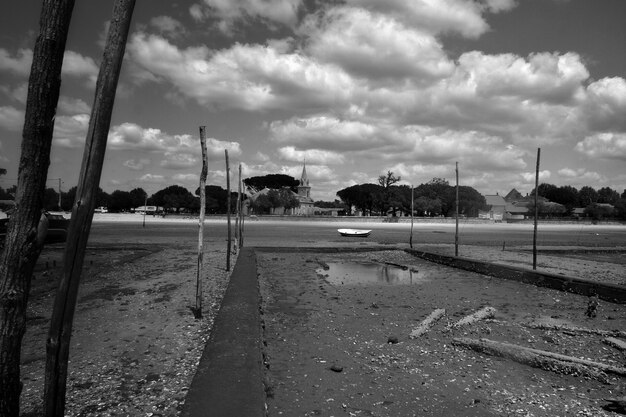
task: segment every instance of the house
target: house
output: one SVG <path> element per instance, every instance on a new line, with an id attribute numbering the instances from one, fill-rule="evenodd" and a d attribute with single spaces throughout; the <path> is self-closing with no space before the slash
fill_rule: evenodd
<path id="1" fill-rule="evenodd" d="M 483 211 L 479 213 L 479 218 L 483 218 L 492 220 L 497 221 L 502 221 L 505 216 L 506 202 L 502 196 L 497 194 L 495 195 L 485 195 L 486 204 L 489 208 L 489 211 Z"/>

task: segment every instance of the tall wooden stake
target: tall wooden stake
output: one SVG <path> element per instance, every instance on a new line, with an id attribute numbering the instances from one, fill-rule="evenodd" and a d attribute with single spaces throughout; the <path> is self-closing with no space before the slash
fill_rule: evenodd
<path id="1" fill-rule="evenodd" d="M 147 208 L 147 195 L 146 195 L 144 200 L 144 204 L 143 217 L 142 228 L 145 228 L 145 223 Z"/>
<path id="2" fill-rule="evenodd" d="M 458 253 L 459 231 L 459 179 L 458 162 L 456 162 L 456 170 L 455 168 L 456 176 L 456 194 L 455 201 L 456 213 L 455 217 L 456 217 L 455 240 L 455 257 L 458 257 Z"/>
<path id="3" fill-rule="evenodd" d="M 413 235 L 414 215 L 414 188 L 412 184 L 411 187 L 411 216 L 410 237 L 410 241 L 409 239 L 410 248 L 413 248 Z"/>
<path id="4" fill-rule="evenodd" d="M 225 151 L 226 174 L 227 188 L 227 243 L 226 266 L 226 271 L 230 271 L 231 243 L 231 197 L 230 176 L 229 161 L 228 152 L 226 148 Z"/>
<path id="5" fill-rule="evenodd" d="M 242 166 L 240 162 L 239 167 L 239 189 L 241 197 L 240 204 L 241 205 L 240 210 L 240 231 L 239 235 L 240 239 L 240 243 L 239 245 L 241 249 L 244 244 L 244 222 L 245 216 L 243 210 L 244 202 L 243 195 L 244 197 L 243 191 L 242 170 Z"/>
<path id="6" fill-rule="evenodd" d="M 206 144 L 205 130 L 205 126 L 201 126 L 199 129 L 202 154 L 202 166 L 200 178 L 200 210 L 198 230 L 198 254 L 197 269 L 196 292 L 196 300 L 195 309 L 193 312 L 196 319 L 202 318 L 202 310 L 203 288 L 202 282 L 203 262 L 203 236 L 205 215 L 206 197 L 206 180 L 208 172 L 208 160 Z"/>
<path id="7" fill-rule="evenodd" d="M 20 375 L 20 355 L 23 336 L 25 331 L 27 302 L 31 284 L 33 270 L 44 243 L 37 240 L 39 220 L 42 216 L 43 198 L 47 177 L 54 124 L 60 89 L 62 65 L 68 31 L 75 0 L 44 0 L 41 9 L 39 34 L 34 45 L 22 134 L 21 153 L 19 165 L 15 212 L 9 221 L 4 249 L 1 253 L 0 266 L 0 417 L 15 417 L 19 416 L 19 404 L 21 388 Z"/>
<path id="8" fill-rule="evenodd" d="M 534 208 L 534 222 L 533 245 L 533 270 L 536 270 L 537 262 L 537 248 L 536 244 L 537 238 L 538 213 L 538 192 L 539 178 L 540 156 L 540 147 L 537 151 L 536 172 L 535 185 Z"/>
<path id="9" fill-rule="evenodd" d="M 96 86 L 96 91 L 86 141 L 81 170 L 64 253 L 64 267 L 53 309 L 47 341 L 47 356 L 45 372 L 44 401 L 44 409 L 46 417 L 62 417 L 64 413 L 68 362 L 71 334 L 80 278 L 96 200 L 96 195 L 102 170 L 115 95 L 122 63 L 135 0 L 116 0 L 109 29 L 105 48 Z"/>

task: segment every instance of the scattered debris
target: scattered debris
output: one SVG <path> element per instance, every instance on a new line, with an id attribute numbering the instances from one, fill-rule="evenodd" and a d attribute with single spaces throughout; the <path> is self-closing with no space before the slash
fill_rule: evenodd
<path id="1" fill-rule="evenodd" d="M 333 364 L 330 368 L 331 371 L 339 373 L 343 371 L 343 367 L 335 364 Z"/>
<path id="2" fill-rule="evenodd" d="M 592 329 L 568 325 L 555 322 L 546 321 L 548 322 L 534 323 L 528 323 L 523 325 L 526 327 L 536 329 L 561 331 L 565 333 L 574 335 L 578 333 L 593 334 L 604 336 L 610 336 L 626 338 L 626 332 L 619 330 L 610 330 Z"/>
<path id="3" fill-rule="evenodd" d="M 626 350 L 626 341 L 619 339 L 611 337 L 608 337 L 603 340 L 603 342 L 620 350 Z"/>
<path id="4" fill-rule="evenodd" d="M 457 346 L 468 348 L 483 353 L 495 356 L 507 358 L 523 364 L 542 369 L 565 374 L 584 375 L 602 381 L 606 381 L 605 373 L 610 373 L 623 376 L 626 376 L 626 368 L 623 368 L 611 365 L 574 357 L 508 343 L 484 339 L 455 338 L 452 343 Z"/>
<path id="5" fill-rule="evenodd" d="M 492 307 L 487 306 L 467 316 L 453 324 L 448 327 L 451 328 L 456 328 L 467 325 L 472 324 L 481 320 L 493 318 L 496 310 Z"/>
<path id="6" fill-rule="evenodd" d="M 412 330 L 410 334 L 410 338 L 416 338 L 429 331 L 430 328 L 440 319 L 446 314 L 446 309 L 436 309 L 427 316 L 427 318 L 422 321 L 419 326 Z"/>
<path id="7" fill-rule="evenodd" d="M 597 315 L 599 304 L 599 300 L 597 295 L 589 298 L 589 299 L 585 315 L 590 318 L 595 318 Z"/>
<path id="8" fill-rule="evenodd" d="M 387 343 L 391 344 L 395 344 L 399 343 L 399 340 L 397 336 L 389 336 L 387 342 Z"/>

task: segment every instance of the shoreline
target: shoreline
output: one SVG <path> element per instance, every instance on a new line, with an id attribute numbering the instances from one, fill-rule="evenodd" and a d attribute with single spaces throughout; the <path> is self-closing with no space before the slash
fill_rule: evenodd
<path id="1" fill-rule="evenodd" d="M 362 225 L 366 227 L 373 227 L 377 226 L 405 228 L 410 226 L 411 222 L 410 218 L 399 218 L 397 222 L 386 221 L 387 218 L 375 217 L 304 217 L 282 216 L 268 216 L 254 217 L 246 216 L 244 222 L 276 224 L 295 223 L 295 224 L 310 223 L 329 225 Z M 584 227 L 601 228 L 626 228 L 626 224 L 618 222 L 603 222 L 594 224 L 590 221 L 557 221 L 545 220 L 538 223 L 540 227 L 575 229 Z M 504 222 L 496 223 L 492 221 L 472 218 L 472 219 L 459 219 L 459 227 L 472 227 L 504 229 L 508 228 L 523 229 L 534 227 L 534 223 L 530 221 L 518 221 L 510 223 Z M 93 219 L 94 223 L 118 222 L 133 223 L 141 223 L 145 220 L 143 215 L 130 213 L 95 213 Z M 146 215 L 145 219 L 146 223 L 198 223 L 198 216 L 189 216 L 171 215 L 164 217 L 160 216 Z M 414 226 L 456 227 L 455 218 L 413 218 Z M 218 216 L 206 216 L 204 223 L 226 223 L 227 217 L 223 215 Z M 60 213 L 69 219 L 70 213 Z M 235 215 L 230 220 L 235 223 Z"/>

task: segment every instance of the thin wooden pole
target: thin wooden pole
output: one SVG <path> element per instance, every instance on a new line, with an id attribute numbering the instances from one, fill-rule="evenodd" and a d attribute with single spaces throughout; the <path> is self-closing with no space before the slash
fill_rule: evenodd
<path id="1" fill-rule="evenodd" d="M 228 271 L 230 271 L 231 243 L 231 198 L 230 175 L 228 151 L 229 150 L 225 149 L 226 178 L 227 184 L 227 235 L 228 233 L 227 240 L 226 269 Z"/>
<path id="2" fill-rule="evenodd" d="M 75 201 L 73 207 L 64 254 L 64 267 L 53 309 L 47 341 L 47 356 L 45 372 L 44 399 L 44 409 L 46 417 L 62 417 L 64 413 L 69 351 L 73 320 L 82 268 L 96 200 L 96 195 L 101 175 L 117 86 L 133 11 L 136 0 L 117 0 L 114 5 L 112 17 L 96 86 L 96 91 L 86 141 Z"/>
<path id="3" fill-rule="evenodd" d="M 202 155 L 202 166 L 200 178 L 200 209 L 198 229 L 198 252 L 197 269 L 196 292 L 196 300 L 195 309 L 193 312 L 196 319 L 202 318 L 202 310 L 203 288 L 202 282 L 203 262 L 203 238 L 206 202 L 206 180 L 208 172 L 208 161 L 205 131 L 205 126 L 200 126 L 199 130 L 200 134 L 200 138 Z"/>
<path id="4" fill-rule="evenodd" d="M 240 163 L 239 168 L 240 188 L 242 196 L 241 203 L 241 211 L 240 232 L 240 248 L 244 246 L 244 233 L 245 215 L 243 211 L 244 201 L 243 196 L 244 198 L 244 194 L 243 190 L 244 190 L 242 175 L 242 167 Z"/>
<path id="5" fill-rule="evenodd" d="M 536 172 L 535 185 L 534 208 L 534 221 L 533 244 L 533 270 L 536 270 L 537 264 L 537 248 L 536 244 L 537 240 L 538 211 L 538 191 L 539 179 L 540 157 L 540 147 L 537 151 Z"/>
<path id="6" fill-rule="evenodd" d="M 147 196 L 146 194 L 144 201 L 143 219 L 142 228 L 145 228 L 145 221 L 147 209 Z"/>
<path id="7" fill-rule="evenodd" d="M 61 72 L 66 42 L 75 0 L 42 1 L 38 35 L 34 47 L 26 101 L 18 176 L 15 211 L 9 220 L 4 248 L 0 255 L 0 416 L 18 417 L 21 388 L 20 373 L 20 356 L 23 336 L 26 328 L 26 309 L 32 278 L 32 273 L 44 243 L 38 240 L 36 231 L 42 217 L 43 199 L 49 164 L 55 117 L 61 82 Z"/>
<path id="8" fill-rule="evenodd" d="M 456 220 L 455 235 L 455 257 L 458 257 L 458 253 L 459 231 L 459 177 L 458 162 L 456 162 L 456 170 L 455 168 L 456 176 L 456 190 L 455 205 L 456 209 L 455 210 L 456 214 L 455 216 Z"/>
<path id="9" fill-rule="evenodd" d="M 242 166 L 240 162 L 238 169 L 238 198 L 237 202 L 238 206 L 238 235 L 239 241 L 238 243 L 240 249 L 243 244 L 243 211 L 242 178 Z"/>
<path id="10" fill-rule="evenodd" d="M 414 188 L 412 184 L 411 187 L 411 219 L 410 236 L 409 245 L 410 243 L 410 248 L 413 248 L 413 236 L 414 216 Z"/>

